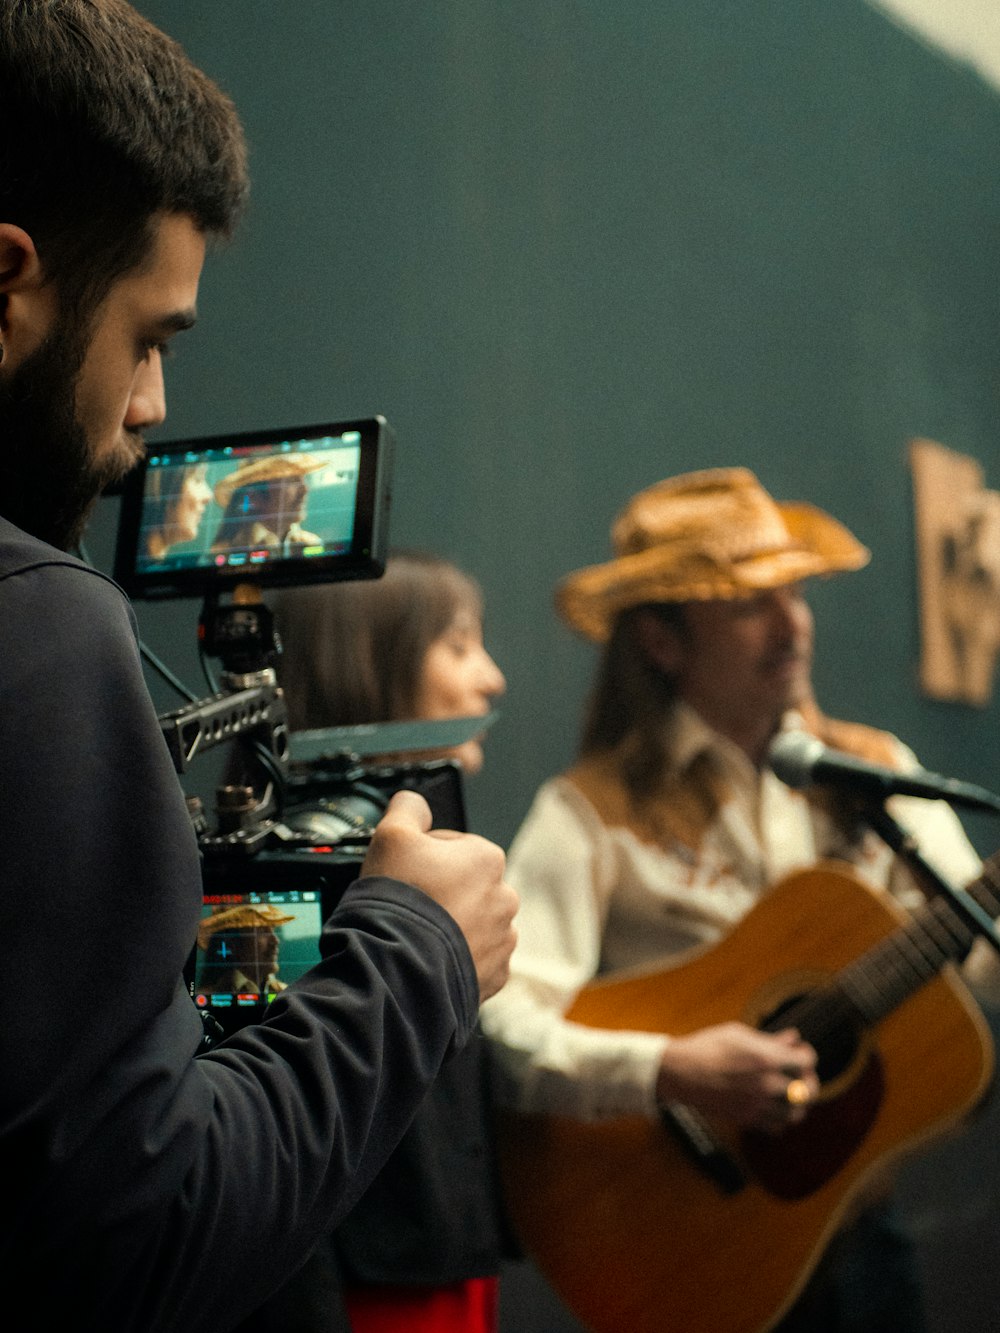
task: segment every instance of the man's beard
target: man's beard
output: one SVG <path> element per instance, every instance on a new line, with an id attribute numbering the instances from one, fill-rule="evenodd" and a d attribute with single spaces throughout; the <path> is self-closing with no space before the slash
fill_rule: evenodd
<path id="1" fill-rule="evenodd" d="M 111 458 L 103 467 L 93 465 L 87 433 L 75 416 L 75 385 L 87 348 L 87 334 L 68 328 L 65 320 L 6 381 L 0 378 L 0 514 L 25 531 L 65 551 L 78 544 L 95 502 L 105 486 L 123 474 L 122 460 Z"/>

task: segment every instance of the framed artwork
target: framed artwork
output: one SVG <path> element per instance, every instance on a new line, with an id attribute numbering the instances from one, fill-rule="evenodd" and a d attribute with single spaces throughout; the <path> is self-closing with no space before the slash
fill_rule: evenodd
<path id="1" fill-rule="evenodd" d="M 933 441 L 918 439 L 910 441 L 910 458 L 913 480 L 921 633 L 920 683 L 926 695 L 985 707 L 991 700 L 996 659 L 1000 648 L 1000 492 L 985 488 L 983 470 L 976 460 Z"/>

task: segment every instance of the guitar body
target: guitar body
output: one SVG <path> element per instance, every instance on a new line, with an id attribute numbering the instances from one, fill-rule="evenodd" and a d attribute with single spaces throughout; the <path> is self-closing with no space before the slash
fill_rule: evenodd
<path id="1" fill-rule="evenodd" d="M 743 1187 L 728 1195 L 707 1176 L 662 1123 L 639 1116 L 587 1123 L 559 1117 L 505 1115 L 500 1126 L 501 1163 L 508 1206 L 520 1241 L 575 1315 L 595 1333 L 759 1333 L 774 1326 L 802 1289 L 831 1238 L 898 1159 L 954 1126 L 981 1098 L 992 1076 L 993 1054 L 989 1029 L 958 976 L 949 968 L 918 990 L 862 1040 L 850 1062 L 828 1082 L 804 1122 L 776 1138 L 712 1124 L 713 1135 L 744 1173 Z M 907 920 L 903 913 L 843 869 L 827 863 L 784 879 L 721 943 L 665 969 L 616 975 L 585 987 L 567 1013 L 569 1019 L 596 1028 L 686 1033 L 733 1019 L 757 1025 L 786 1000 L 823 984 Z"/>

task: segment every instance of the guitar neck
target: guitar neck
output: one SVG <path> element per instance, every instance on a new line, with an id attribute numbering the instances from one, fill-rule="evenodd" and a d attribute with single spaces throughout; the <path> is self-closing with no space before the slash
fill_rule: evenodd
<path id="1" fill-rule="evenodd" d="M 939 972 L 946 963 L 964 958 L 974 941 L 976 933 L 952 903 L 945 896 L 935 896 L 914 912 L 909 921 L 842 971 L 836 980 L 835 988 L 868 1026 L 877 1023 Z M 1000 915 L 1000 858 L 999 854 L 986 862 L 980 877 L 965 891 L 991 918 Z"/>

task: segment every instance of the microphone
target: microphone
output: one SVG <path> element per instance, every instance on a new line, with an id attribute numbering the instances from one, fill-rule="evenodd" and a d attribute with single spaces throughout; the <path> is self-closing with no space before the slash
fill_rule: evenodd
<path id="1" fill-rule="evenodd" d="M 802 731 L 787 731 L 779 734 L 771 744 L 768 754 L 768 763 L 776 775 L 791 788 L 829 786 L 869 799 L 884 800 L 892 795 L 914 796 L 929 799 L 943 799 L 953 804 L 1000 813 L 1000 798 L 984 788 L 942 776 L 921 768 L 907 773 L 876 765 L 826 746 L 814 736 Z"/>

